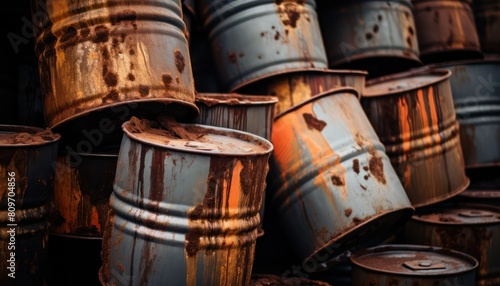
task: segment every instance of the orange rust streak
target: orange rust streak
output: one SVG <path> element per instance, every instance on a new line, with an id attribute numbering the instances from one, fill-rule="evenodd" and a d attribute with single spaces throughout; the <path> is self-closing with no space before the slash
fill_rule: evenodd
<path id="1" fill-rule="evenodd" d="M 101 227 L 99 221 L 99 214 L 97 208 L 94 206 L 92 206 L 91 213 L 91 226 L 95 226 L 98 232 L 101 232 Z"/>
<path id="2" fill-rule="evenodd" d="M 418 101 L 420 108 L 421 106 L 420 113 L 421 114 L 419 114 L 424 125 L 423 126 L 424 132 L 423 136 L 424 136 L 423 140 L 429 136 L 432 132 L 432 126 L 429 124 L 427 111 L 425 106 L 425 102 L 422 89 L 419 89 L 417 92 Z"/>
<path id="3" fill-rule="evenodd" d="M 238 161 L 235 167 L 234 167 L 232 176 L 229 194 L 229 198 L 225 199 L 228 200 L 229 204 L 229 208 L 228 210 L 230 215 L 232 215 L 234 210 L 234 213 L 238 213 L 240 210 L 240 202 L 242 198 L 241 189 L 240 174 L 244 167 L 240 160 Z"/>
<path id="4" fill-rule="evenodd" d="M 433 86 L 429 87 L 428 95 L 429 105 L 431 110 L 430 111 L 432 123 L 432 128 L 433 130 L 435 125 L 437 133 L 439 130 L 439 120 L 435 103 L 434 93 Z M 436 141 L 436 145 L 440 145 L 441 143 L 441 137 L 439 136 L 434 136 Z"/>
<path id="5" fill-rule="evenodd" d="M 406 153 L 411 149 L 411 128 L 410 124 L 408 120 L 409 116 L 409 112 L 408 105 L 405 99 L 404 98 L 400 98 L 398 102 L 400 115 L 400 125 L 402 136 L 401 135 L 403 152 Z"/>

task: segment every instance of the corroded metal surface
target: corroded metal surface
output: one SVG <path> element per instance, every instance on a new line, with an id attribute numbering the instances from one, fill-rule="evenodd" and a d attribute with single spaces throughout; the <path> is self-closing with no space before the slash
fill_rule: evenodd
<path id="1" fill-rule="evenodd" d="M 448 204 L 431 207 L 418 211 L 405 226 L 405 242 L 426 245 L 430 245 L 452 249 L 466 253 L 476 258 L 479 263 L 476 276 L 478 282 L 477 285 L 497 285 L 500 280 L 500 260 L 498 254 L 498 250 L 500 247 L 500 208 L 489 205 L 474 204 L 468 203 L 450 203 Z"/>
<path id="2" fill-rule="evenodd" d="M 117 158 L 117 154 L 69 154 L 63 153 L 58 156 L 57 162 L 56 175 L 54 181 L 54 193 L 52 200 L 55 210 L 55 218 L 51 225 L 50 231 L 54 234 L 76 236 L 80 237 L 97 238 L 102 237 L 106 223 L 109 210 L 109 198 L 113 189 L 113 182 L 116 170 Z M 81 160 L 75 162 L 71 162 L 75 156 Z"/>
<path id="3" fill-rule="evenodd" d="M 412 0 L 413 6 L 413 11 L 417 33 L 421 59 L 425 62 L 441 62 L 445 59 L 450 60 L 471 59 L 483 57 L 475 24 L 470 0 L 461 1 L 447 0 L 432 1 L 430 0 Z"/>
<path id="4" fill-rule="evenodd" d="M 474 285 L 476 276 L 474 272 L 478 266 L 478 261 L 471 256 L 464 253 L 447 249 L 436 247 L 416 245 L 407 245 L 389 244 L 366 249 L 360 251 L 351 257 L 353 264 L 352 277 L 353 285 L 366 286 L 376 285 L 381 286 L 403 285 L 405 286 L 416 285 L 421 286 Z"/>
<path id="5" fill-rule="evenodd" d="M 385 148 L 393 166 L 397 172 L 414 207 L 420 207 L 445 200 L 464 191 L 470 183 L 465 173 L 464 160 L 459 135 L 459 125 L 456 119 L 449 79 L 451 73 L 447 70 L 436 70 L 434 71 L 418 71 L 398 74 L 369 81 L 364 95 L 361 100 L 364 109 Z"/>
<path id="6" fill-rule="evenodd" d="M 417 37 L 417 32 L 412 14 L 410 1 L 402 0 L 393 0 L 391 1 L 323 1 L 318 4 L 319 19 L 330 68 L 347 68 L 368 70 L 370 76 L 388 74 L 404 70 L 410 67 L 421 66 Z"/>
<path id="7" fill-rule="evenodd" d="M 200 111 L 200 115 L 196 118 L 195 122 L 199 124 L 221 127 L 239 130 L 251 133 L 257 135 L 271 141 L 273 117 L 274 119 L 274 107 L 278 101 L 278 97 L 268 96 L 258 96 L 242 95 L 233 93 L 225 94 L 197 93 L 196 98 L 196 103 Z"/>
<path id="8" fill-rule="evenodd" d="M 202 0 L 199 6 L 200 12 L 205 28 L 209 35 L 212 51 L 216 64 L 218 77 L 225 91 L 235 91 L 240 87 L 272 75 L 305 68 L 327 68 L 327 59 L 318 23 L 314 0 L 275 1 L 271 0 L 240 0 L 234 1 L 210 0 Z"/>
<path id="9" fill-rule="evenodd" d="M 102 267 L 99 274 L 101 282 L 106 285 L 122 284 L 145 285 L 249 285 L 259 218 L 258 214 L 263 194 L 269 156 L 273 148 L 269 141 L 249 133 L 222 128 L 190 124 L 177 127 L 175 131 L 183 130 L 192 135 L 199 132 L 203 134 L 194 141 L 187 139 L 176 139 L 165 137 L 159 129 L 146 129 L 139 131 L 136 124 L 130 121 L 124 124 L 125 135 L 120 150 L 113 192 L 110 199 L 111 210 L 107 227 L 103 238 Z"/>
<path id="10" fill-rule="evenodd" d="M 0 185 L 0 285 L 41 285 L 45 284 L 48 229 L 48 219 L 49 209 L 47 205 L 47 200 L 52 191 L 52 187 L 59 136 L 45 137 L 35 143 L 29 135 L 44 131 L 42 129 L 24 126 L 0 125 L 0 171 L 2 178 Z M 16 133 L 25 134 L 19 137 L 19 142 L 4 142 L 5 136 Z M 8 261 L 11 257 L 11 253 L 15 254 L 13 263 Z M 8 276 L 9 273 L 14 273 L 15 279 Z M 15 211 L 14 217 L 10 211 Z"/>
<path id="11" fill-rule="evenodd" d="M 93 1 L 35 0 L 33 6 L 35 28 L 44 26 L 36 30 L 37 39 L 36 47 L 41 77 L 41 86 L 44 97 L 44 113 L 48 127 L 56 127 L 94 111 L 106 109 L 127 103 L 149 104 L 145 107 L 153 111 L 152 105 L 186 118 L 193 118 L 198 111 L 194 103 L 194 86 L 187 41 L 184 34 L 185 26 L 182 17 L 180 0 L 154 0 L 135 2 L 117 0 Z M 112 118 L 118 117 L 116 110 Z"/>
<path id="12" fill-rule="evenodd" d="M 493 54 L 500 55 L 500 39 L 498 36 L 500 33 L 500 2 L 493 0 L 474 0 L 472 4 L 476 28 L 480 43 L 481 49 L 485 54 Z"/>
<path id="13" fill-rule="evenodd" d="M 381 143 L 362 110 L 356 91 L 350 87 L 330 91 L 316 96 L 278 115 L 274 120 L 272 142 L 275 148 L 270 163 L 271 168 L 266 192 L 270 192 L 273 206 L 281 223 L 300 259 L 315 271 L 330 267 L 329 262 L 347 250 L 365 244 L 374 243 L 384 239 L 392 234 L 393 229 L 405 222 L 412 215 L 414 211 Z"/>
<path id="14" fill-rule="evenodd" d="M 500 68 L 500 59 L 477 60 L 450 62 L 433 65 L 435 67 L 449 69 L 452 73 L 449 79 L 457 118 L 460 124 L 460 134 L 461 144 L 464 154 L 465 163 L 467 168 L 485 167 L 500 164 Z"/>
<path id="15" fill-rule="evenodd" d="M 309 69 L 304 71 L 290 72 L 273 76 L 259 81 L 246 87 L 241 89 L 241 93 L 269 95 L 278 96 L 279 101 L 275 107 L 275 113 L 278 114 L 314 96 L 334 88 L 345 87 L 352 87 L 361 95 L 364 91 L 367 71 L 351 70 L 327 70 Z"/>

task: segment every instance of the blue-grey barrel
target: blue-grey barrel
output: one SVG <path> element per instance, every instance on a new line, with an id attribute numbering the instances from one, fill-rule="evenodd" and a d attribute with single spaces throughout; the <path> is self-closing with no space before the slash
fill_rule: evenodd
<path id="1" fill-rule="evenodd" d="M 417 211 L 410 221 L 404 227 L 405 239 L 405 243 L 414 244 L 429 245 L 451 249 L 469 254 L 478 260 L 479 264 L 476 274 L 477 285 L 500 285 L 500 257 L 498 254 L 500 247 L 500 207 L 484 204 L 470 203 L 471 199 L 469 202 L 451 202 L 428 207 Z"/>
<path id="2" fill-rule="evenodd" d="M 397 227 L 409 219 L 414 211 L 402 185 L 386 154 L 383 146 L 363 111 L 356 90 L 349 88 L 340 88 L 315 96 L 276 116 L 273 128 L 272 142 L 275 148 L 270 163 L 270 173 L 266 192 L 270 192 L 271 203 L 299 258 L 305 267 L 313 272 L 328 268 L 332 259 L 345 252 L 364 244 L 378 243 L 393 234 Z"/>
<path id="3" fill-rule="evenodd" d="M 457 251 L 444 248 L 422 245 L 400 244 L 385 244 L 361 250 L 350 257 L 353 264 L 352 277 L 352 285 L 401 285 L 408 286 L 412 285 L 427 286 L 446 286 L 450 285 L 459 286 L 474 286 L 476 281 L 475 271 L 478 266 L 478 261 L 473 257 L 467 254 Z"/>
<path id="4" fill-rule="evenodd" d="M 327 59 L 317 18 L 315 0 L 278 1 L 270 0 L 202 0 L 199 5 L 200 13 L 211 44 L 212 51 L 217 67 L 217 74 L 220 81 L 226 91 L 234 91 L 240 87 L 271 75 L 306 68 L 327 68 Z"/>
<path id="5" fill-rule="evenodd" d="M 44 285 L 47 272 L 47 249 L 49 220 L 48 219 L 49 212 L 48 199 L 52 192 L 58 144 L 60 136 L 49 131 L 29 126 L 7 125 L 0 125 L 0 171 L 2 178 L 0 185 L 0 285 Z"/>
<path id="6" fill-rule="evenodd" d="M 371 1 L 360 0 L 350 1 L 334 1 L 320 0 L 318 4 L 318 15 L 330 68 L 342 68 L 368 70 L 368 78 L 402 71 L 411 67 L 421 66 L 417 36 L 412 10 L 411 0 Z"/>
<path id="7" fill-rule="evenodd" d="M 449 79 L 452 73 L 445 69 L 437 69 L 432 71 L 415 71 L 399 73 L 369 81 L 361 100 L 364 111 L 385 147 L 393 166 L 400 178 L 413 206 L 417 208 L 443 201 L 457 195 L 465 190 L 469 186 L 470 181 L 465 172 L 464 160 L 459 135 L 459 124 L 456 119 Z"/>
<path id="8" fill-rule="evenodd" d="M 460 137 L 466 168 L 487 167 L 500 164 L 500 59 L 488 59 L 486 60 L 475 60 L 451 62 L 436 65 L 437 67 L 449 69 L 451 71 L 450 82 L 454 105 L 457 119 L 460 125 Z"/>
<path id="9" fill-rule="evenodd" d="M 148 122 L 134 117 L 123 125 L 124 135 L 119 154 L 113 192 L 110 198 L 111 211 L 103 238 L 102 258 L 103 264 L 99 274 L 101 282 L 106 285 L 248 285 L 250 281 L 259 217 L 259 210 L 265 186 L 269 157 L 273 147 L 269 141 L 249 133 L 230 129 L 192 124 L 178 125 L 169 130 L 180 136 L 175 136 L 165 130 L 151 127 Z"/>

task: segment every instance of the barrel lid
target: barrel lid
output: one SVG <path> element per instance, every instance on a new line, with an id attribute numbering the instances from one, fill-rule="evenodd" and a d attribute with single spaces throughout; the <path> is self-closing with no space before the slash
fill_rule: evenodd
<path id="1" fill-rule="evenodd" d="M 122 125 L 123 132 L 130 138 L 139 142 L 158 147 L 185 152 L 215 155 L 246 156 L 250 156 L 268 154 L 273 150 L 273 146 L 268 140 L 253 134 L 246 132 L 225 128 L 194 124 L 183 124 L 173 121 L 169 118 L 160 116 L 158 121 L 154 121 L 133 117 Z"/>
<path id="2" fill-rule="evenodd" d="M 470 255 L 449 249 L 430 246 L 416 245 L 395 245 L 388 244 L 362 250 L 351 256 L 351 260 L 354 267 L 359 267 L 371 271 L 401 275 L 422 276 L 433 276 L 457 274 L 472 271 L 478 266 L 478 261 Z"/>
<path id="3" fill-rule="evenodd" d="M 18 125 L 0 125 L 0 147 L 8 147 L 31 146 L 36 146 L 48 144 L 57 142 L 61 137 L 58 133 L 54 133 L 49 129 L 45 129 L 37 127 Z"/>
<path id="4" fill-rule="evenodd" d="M 387 76 L 377 78 L 367 81 L 365 91 L 362 97 L 373 97 L 391 95 L 404 93 L 419 89 L 446 80 L 451 76 L 451 71 L 444 69 L 434 69 L 432 70 L 417 70 L 408 72 L 404 72 Z"/>
<path id="5" fill-rule="evenodd" d="M 467 203 L 448 203 L 437 206 L 435 206 L 419 210 L 413 215 L 412 220 L 415 220 L 433 224 L 456 225 L 461 225 L 496 224 L 500 223 L 500 208 L 491 205 Z"/>
<path id="6" fill-rule="evenodd" d="M 244 95 L 236 93 L 197 93 L 195 96 L 196 103 L 200 103 L 204 104 L 208 106 L 219 105 L 272 105 L 278 102 L 278 98 L 274 96 L 254 95 Z"/>

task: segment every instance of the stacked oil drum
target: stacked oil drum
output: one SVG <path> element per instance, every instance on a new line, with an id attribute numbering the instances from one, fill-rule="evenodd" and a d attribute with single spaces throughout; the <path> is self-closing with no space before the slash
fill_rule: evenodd
<path id="1" fill-rule="evenodd" d="M 500 42 L 500 3 L 492 0 L 393 0 L 389 1 L 267 0 L 159 0 L 133 1 L 111 0 L 72 1 L 66 0 L 25 0 L 15 8 L 3 8 L 2 28 L 11 54 L 1 72 L 0 168 L 3 172 L 0 193 L 0 285 L 450 285 L 500 285 L 500 262 L 497 256 L 500 240 L 500 166 Z"/>

